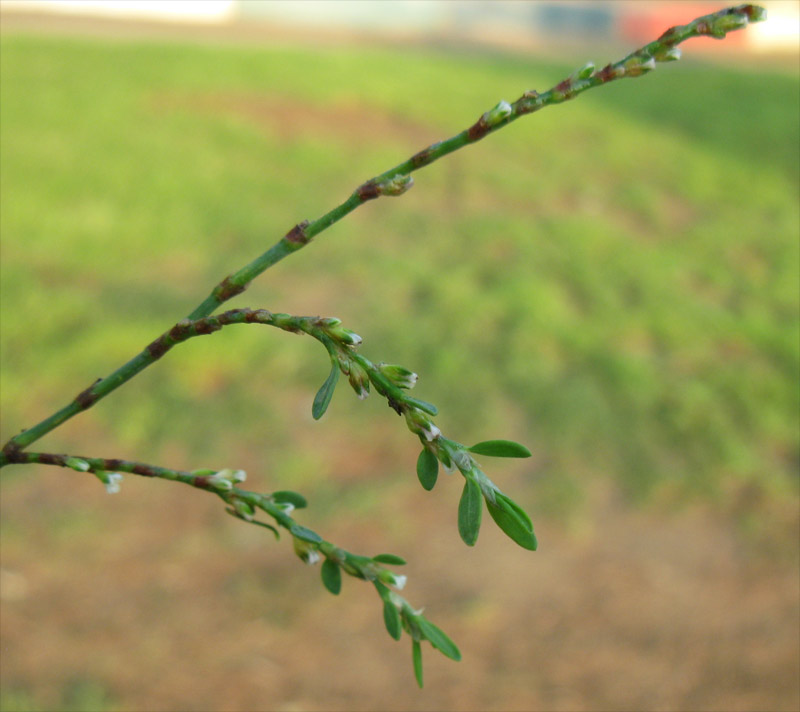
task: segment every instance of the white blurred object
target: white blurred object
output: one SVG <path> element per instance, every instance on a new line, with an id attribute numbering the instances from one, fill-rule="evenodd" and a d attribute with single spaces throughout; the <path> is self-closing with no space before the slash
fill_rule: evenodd
<path id="1" fill-rule="evenodd" d="M 773 52 L 800 51 L 800 4 L 792 0 L 777 1 L 757 3 L 762 4 L 766 8 L 768 15 L 766 22 L 757 23 L 748 29 L 750 46 L 754 51 L 763 52 Z"/>
<path id="2" fill-rule="evenodd" d="M 238 5 L 237 0 L 1 0 L 0 7 L 4 10 L 17 10 L 29 12 L 35 12 L 101 16 L 124 19 L 159 20 L 175 22 L 191 22 L 216 23 L 233 19 Z"/>

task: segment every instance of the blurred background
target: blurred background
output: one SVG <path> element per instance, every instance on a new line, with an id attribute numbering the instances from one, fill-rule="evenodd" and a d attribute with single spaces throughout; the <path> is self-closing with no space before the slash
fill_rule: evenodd
<path id="1" fill-rule="evenodd" d="M 216 499 L 173 483 L 126 477 L 120 494 L 110 498 L 93 477 L 46 467 L 5 467 L 1 476 L 0 709 L 5 710 L 796 710 L 800 704 L 798 551 L 800 219 L 798 215 L 798 4 L 766 1 L 771 19 L 718 41 L 695 39 L 684 45 L 684 59 L 633 82 L 620 81 L 524 120 L 415 174 L 416 187 L 401 199 L 370 202 L 258 280 L 230 305 L 339 317 L 363 337 L 366 357 L 405 365 L 421 375 L 415 394 L 438 405 L 444 434 L 465 443 L 498 437 L 519 440 L 534 452 L 532 460 L 483 462 L 488 475 L 532 514 L 541 546 L 535 554 L 515 547 L 487 518 L 475 549 L 464 547 L 455 529 L 460 483 L 443 475 L 432 494 L 419 488 L 414 470 L 419 445 L 376 396 L 360 403 L 342 382 L 324 419 L 312 422 L 310 402 L 329 370 L 318 343 L 271 329 L 238 327 L 184 344 L 130 384 L 37 443 L 42 450 L 134 459 L 179 468 L 244 467 L 254 490 L 298 489 L 311 503 L 297 519 L 342 547 L 369 555 L 388 550 L 409 559 L 407 597 L 456 640 L 465 658 L 457 665 L 425 646 L 426 689 L 414 687 L 408 639 L 396 644 L 383 629 L 380 603 L 370 587 L 349 579 L 334 598 L 282 540 L 226 516 Z M 601 65 L 720 4 L 666 2 L 192 2 L 6 1 L 0 4 L 0 115 L 2 442 L 60 407 L 193 309 L 222 277 L 257 256 L 301 219 L 319 217 L 361 182 L 470 124 L 499 100 L 550 87 L 590 59 Z"/>

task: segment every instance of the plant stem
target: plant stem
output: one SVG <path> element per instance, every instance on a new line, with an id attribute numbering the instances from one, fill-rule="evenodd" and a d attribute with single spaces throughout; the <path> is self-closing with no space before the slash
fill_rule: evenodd
<path id="1" fill-rule="evenodd" d="M 767 15 L 761 7 L 747 4 L 729 8 L 698 18 L 688 24 L 670 28 L 657 39 L 616 62 L 596 72 L 593 65 L 587 65 L 546 92 L 527 91 L 512 104 L 502 101 L 484 114 L 470 127 L 450 138 L 431 145 L 399 164 L 362 184 L 342 203 L 315 220 L 300 222 L 267 251 L 247 265 L 222 280 L 205 300 L 192 311 L 188 318 L 196 323 L 208 317 L 223 303 L 244 291 L 253 279 L 285 257 L 303 248 L 317 235 L 369 200 L 385 195 L 401 195 L 411 184 L 410 179 L 398 185 L 399 180 L 445 156 L 498 130 L 524 115 L 535 112 L 546 106 L 564 102 L 589 89 L 623 77 L 637 77 L 654 69 L 655 62 L 675 60 L 680 56 L 676 45 L 692 37 L 704 35 L 721 39 L 729 32 L 764 19 Z M 83 391 L 70 403 L 38 424 L 14 437 L 4 447 L 0 459 L 0 468 L 9 463 L 8 453 L 23 449 L 117 388 L 159 358 L 149 351 L 152 345 L 112 373 Z"/>
<path id="2" fill-rule="evenodd" d="M 511 105 L 501 102 L 493 109 L 483 114 L 475 124 L 452 137 L 435 143 L 359 186 L 344 202 L 315 220 L 299 223 L 267 251 L 244 267 L 225 278 L 188 317 L 195 320 L 213 313 L 221 304 L 245 290 L 251 281 L 277 262 L 308 244 L 313 238 L 367 201 L 390 193 L 380 189 L 384 184 L 398 176 L 407 176 L 446 155 L 477 141 L 523 116 L 576 97 L 586 90 L 620 78 L 641 76 L 655 68 L 655 62 L 671 61 L 679 58 L 678 44 L 697 36 L 710 36 L 721 40 L 730 31 L 742 28 L 749 22 L 759 22 L 767 16 L 762 7 L 748 4 L 729 8 L 698 18 L 686 25 L 672 27 L 654 41 L 633 52 L 617 62 L 595 72 L 593 65 L 587 65 L 585 73 L 580 70 L 542 94 L 529 90 Z"/>

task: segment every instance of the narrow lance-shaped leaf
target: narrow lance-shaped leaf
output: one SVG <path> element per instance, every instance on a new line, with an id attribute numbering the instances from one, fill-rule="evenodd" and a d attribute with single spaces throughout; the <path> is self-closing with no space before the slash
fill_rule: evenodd
<path id="1" fill-rule="evenodd" d="M 339 375 L 339 369 L 337 363 L 333 362 L 330 374 L 317 393 L 314 399 L 312 407 L 312 415 L 315 420 L 319 420 L 325 412 L 331 400 Z"/>
<path id="2" fill-rule="evenodd" d="M 342 580 L 340 567 L 332 559 L 326 558 L 321 568 L 321 577 L 324 585 L 328 591 L 335 595 L 339 595 L 341 588 Z"/>
<path id="3" fill-rule="evenodd" d="M 432 645 L 446 656 L 456 661 L 461 661 L 461 654 L 458 648 L 452 640 L 439 628 L 425 618 L 420 617 L 417 622 L 420 629 L 426 638 Z"/>
<path id="4" fill-rule="evenodd" d="M 399 640 L 402 634 L 401 623 L 400 616 L 396 606 L 388 599 L 384 599 L 383 606 L 383 615 L 386 628 L 392 638 Z"/>
<path id="5" fill-rule="evenodd" d="M 307 501 L 301 494 L 291 491 L 277 491 L 272 493 L 273 500 L 277 503 L 290 503 L 297 509 L 301 509 L 307 507 Z"/>
<path id="6" fill-rule="evenodd" d="M 415 407 L 432 416 L 438 415 L 438 408 L 434 405 L 425 401 L 408 396 L 404 399 L 406 403 Z"/>
<path id="7" fill-rule="evenodd" d="M 425 447 L 419 455 L 417 462 L 417 472 L 419 480 L 424 489 L 428 491 L 432 490 L 436 483 L 438 476 L 438 461 L 435 455 Z"/>
<path id="8" fill-rule="evenodd" d="M 469 451 L 477 454 L 495 457 L 526 458 L 531 456 L 531 452 L 524 446 L 513 441 L 505 440 L 491 440 L 478 443 L 468 448 Z"/>
<path id="9" fill-rule="evenodd" d="M 307 542 L 318 544 L 323 541 L 319 535 L 311 530 L 295 523 L 290 526 L 290 533 L 297 538 Z"/>
<path id="10" fill-rule="evenodd" d="M 373 562 L 377 562 L 392 565 L 405 565 L 406 561 L 402 558 L 398 556 L 391 554 L 387 554 L 379 554 L 372 558 Z"/>
<path id="11" fill-rule="evenodd" d="M 419 687 L 423 688 L 423 679 L 422 656 L 421 646 L 419 641 L 413 639 L 412 644 L 412 658 L 415 676 Z"/>
<path id="12" fill-rule="evenodd" d="M 478 536 L 480 527 L 482 511 L 482 500 L 479 486 L 471 479 L 467 479 L 462 494 L 459 504 L 458 513 L 458 527 L 461 538 L 467 545 L 472 546 L 476 543 Z"/>
<path id="13" fill-rule="evenodd" d="M 536 551 L 537 543 L 532 524 L 527 514 L 515 503 L 504 495 L 498 492 L 495 496 L 494 504 L 488 498 L 486 502 L 490 515 L 497 524 L 511 539 L 524 548 Z"/>

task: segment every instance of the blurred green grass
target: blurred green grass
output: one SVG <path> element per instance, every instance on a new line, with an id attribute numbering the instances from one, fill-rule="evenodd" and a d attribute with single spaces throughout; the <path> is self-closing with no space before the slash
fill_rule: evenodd
<path id="1" fill-rule="evenodd" d="M 716 68 L 688 60 L 633 82 L 620 82 L 523 121 L 417 174 L 417 186 L 401 200 L 372 202 L 263 277 L 232 304 L 339 317 L 364 337 L 367 357 L 404 364 L 420 373 L 419 396 L 439 405 L 444 433 L 465 442 L 493 437 L 517 438 L 537 453 L 519 499 L 551 513 L 570 508 L 593 479 L 610 480 L 635 499 L 656 493 L 671 501 L 699 494 L 754 518 L 770 516 L 769 504 L 797 496 L 798 447 L 798 96 L 794 77 Z M 534 59 L 392 49 L 246 48 L 5 36 L 2 45 L 0 114 L 2 229 L 2 440 L 66 403 L 93 379 L 104 376 L 193 308 L 219 279 L 259 254 L 299 220 L 317 216 L 345 198 L 356 185 L 426 145 L 466 127 L 500 98 L 515 99 L 524 89 L 550 87 L 572 69 Z M 380 403 L 359 404 L 342 386 L 322 424 L 310 423 L 310 399 L 328 371 L 321 347 L 307 339 L 245 327 L 186 344 L 116 394 L 42 441 L 42 448 L 135 458 L 179 466 L 240 466 L 243 451 L 286 481 L 314 489 L 336 475 L 331 449 L 297 449 L 306 438 L 329 437 L 344 454 L 382 437 L 393 424 L 413 459 L 414 442 Z M 408 463 L 387 463 L 386 470 L 408 475 Z"/>

